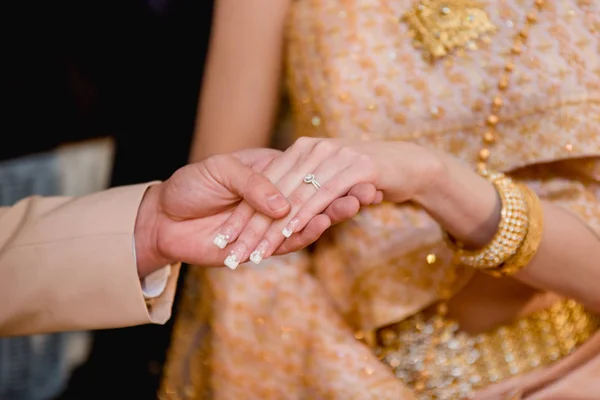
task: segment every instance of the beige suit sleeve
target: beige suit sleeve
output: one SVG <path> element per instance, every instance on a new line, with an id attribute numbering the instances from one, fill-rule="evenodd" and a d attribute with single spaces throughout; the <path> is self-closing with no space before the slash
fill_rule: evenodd
<path id="1" fill-rule="evenodd" d="M 7 336 L 73 330 L 86 330 L 129 326 L 147 323 L 165 323 L 170 317 L 179 266 L 174 264 L 165 292 L 146 306 L 133 254 L 133 232 L 138 208 L 148 184 L 116 188 L 82 197 L 30 197 L 9 208 L 0 208 L 0 336 Z"/>

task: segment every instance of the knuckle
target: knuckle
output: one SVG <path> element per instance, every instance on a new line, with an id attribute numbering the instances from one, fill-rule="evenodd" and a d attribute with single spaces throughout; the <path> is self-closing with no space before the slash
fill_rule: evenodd
<path id="1" fill-rule="evenodd" d="M 263 236 L 262 232 L 255 226 L 251 223 L 245 227 L 243 234 L 240 238 L 240 241 L 242 241 L 248 244 L 255 242 L 256 240 L 257 239 Z"/>
<path id="2" fill-rule="evenodd" d="M 312 147 L 317 139 L 309 137 L 303 136 L 304 137 L 299 137 L 295 142 L 293 146 L 295 146 L 304 149 L 310 147 Z"/>
<path id="3" fill-rule="evenodd" d="M 282 244 L 273 254 L 274 255 L 281 255 L 286 254 L 300 249 L 295 244 L 296 239 L 292 237 L 293 238 L 286 239 Z"/>
<path id="4" fill-rule="evenodd" d="M 338 150 L 340 146 L 339 145 L 336 141 L 332 140 L 320 140 L 315 146 L 315 151 L 319 154 L 330 154 Z"/>
<path id="5" fill-rule="evenodd" d="M 325 195 L 326 199 L 331 200 L 336 197 L 338 196 L 337 190 L 334 188 L 332 184 L 328 184 L 330 185 L 325 185 L 320 188 L 319 191 L 320 191 Z"/>
<path id="6" fill-rule="evenodd" d="M 199 169 L 202 165 L 206 168 L 207 171 L 212 172 L 216 172 L 220 170 L 220 166 L 223 162 L 220 155 L 218 156 L 213 155 L 205 159 L 202 163 L 198 163 L 192 164 L 192 166 Z"/>
<path id="7" fill-rule="evenodd" d="M 353 216 L 359 211 L 360 207 L 360 203 L 358 199 L 353 199 L 349 198 L 344 201 L 337 202 L 332 210 L 332 214 L 331 219 L 336 223 L 340 222 Z"/>
<path id="8" fill-rule="evenodd" d="M 338 151 L 340 156 L 344 158 L 345 159 L 352 160 L 359 156 L 361 156 L 361 154 L 357 152 L 354 148 L 347 146 L 341 146 Z"/>
<path id="9" fill-rule="evenodd" d="M 246 220 L 242 214 L 240 214 L 234 213 L 230 218 L 224 226 L 224 230 L 226 230 L 232 233 L 239 233 L 242 229 Z"/>
<path id="10" fill-rule="evenodd" d="M 314 146 L 318 143 L 318 139 L 307 137 L 301 137 L 296 140 L 292 146 L 290 146 L 286 152 L 292 155 L 297 159 L 303 160 L 307 158 L 314 150 Z"/>
<path id="11" fill-rule="evenodd" d="M 229 162 L 231 161 L 232 156 L 227 154 L 218 154 L 208 157 L 204 162 L 207 164 L 218 168 L 219 167 L 225 165 Z"/>
<path id="12" fill-rule="evenodd" d="M 261 174 L 253 171 L 248 174 L 246 181 L 246 185 L 248 188 L 249 192 L 256 191 L 264 190 L 266 186 L 270 185 L 270 182 Z"/>
<path id="13" fill-rule="evenodd" d="M 300 207 L 305 203 L 305 199 L 301 192 L 299 191 L 295 191 L 290 195 L 288 199 L 290 203 L 291 203 L 293 207 Z"/>
<path id="14" fill-rule="evenodd" d="M 240 179 L 241 185 L 238 190 L 239 190 L 240 194 L 244 199 L 252 201 L 255 195 L 256 186 L 253 182 L 254 173 L 249 173 L 241 178 Z"/>
<path id="15" fill-rule="evenodd" d="M 375 199 L 376 194 L 376 190 L 374 186 L 370 185 L 365 189 L 365 193 L 364 196 L 361 200 L 362 205 L 367 205 L 373 203 Z"/>

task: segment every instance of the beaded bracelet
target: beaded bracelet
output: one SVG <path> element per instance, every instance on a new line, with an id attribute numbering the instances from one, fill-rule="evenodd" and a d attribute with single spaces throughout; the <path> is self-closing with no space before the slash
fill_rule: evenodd
<path id="1" fill-rule="evenodd" d="M 457 241 L 444 232 L 444 237 L 447 243 L 454 253 L 457 262 L 468 267 L 482 270 L 498 268 L 516 254 L 523 242 L 528 231 L 529 213 L 524 193 L 520 187 L 515 184 L 513 180 L 503 174 L 497 173 L 490 173 L 484 175 L 494 186 L 500 198 L 502 206 L 500 220 L 497 232 L 492 239 L 485 247 L 475 250 L 466 249 L 463 243 Z"/>

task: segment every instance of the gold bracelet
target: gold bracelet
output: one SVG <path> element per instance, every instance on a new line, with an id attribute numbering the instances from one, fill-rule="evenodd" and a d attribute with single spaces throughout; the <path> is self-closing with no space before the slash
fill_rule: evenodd
<path id="1" fill-rule="evenodd" d="M 514 275 L 529 264 L 537 252 L 542 241 L 543 229 L 543 208 L 540 200 L 534 191 L 527 186 L 519 184 L 519 187 L 523 193 L 526 201 L 529 212 L 529 226 L 523 242 L 516 253 L 510 258 L 496 269 L 483 271 L 495 277 L 501 277 Z"/>
<path id="2" fill-rule="evenodd" d="M 528 230 L 529 214 L 523 191 L 515 184 L 513 180 L 503 174 L 494 173 L 484 175 L 494 186 L 501 200 L 502 205 L 501 216 L 497 232 L 492 239 L 485 247 L 475 250 L 464 249 L 464 244 L 455 240 L 444 232 L 444 237 L 447 243 L 454 253 L 456 261 L 461 264 L 476 269 L 496 269 L 516 254 L 522 244 Z"/>

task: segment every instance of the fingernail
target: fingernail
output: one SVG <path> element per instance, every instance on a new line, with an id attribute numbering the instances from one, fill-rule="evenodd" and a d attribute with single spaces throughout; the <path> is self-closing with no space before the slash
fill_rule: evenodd
<path id="1" fill-rule="evenodd" d="M 282 231 L 282 234 L 287 238 L 289 238 L 294 232 L 299 222 L 299 220 L 297 219 L 292 219 L 286 226 Z"/>
<path id="2" fill-rule="evenodd" d="M 239 260 L 237 258 L 235 254 L 230 254 L 232 255 L 227 256 L 225 260 L 224 261 L 225 266 L 232 270 L 235 270 L 239 264 Z"/>
<path id="3" fill-rule="evenodd" d="M 270 209 L 274 211 L 278 211 L 283 209 L 288 206 L 288 202 L 283 196 L 279 194 L 275 194 L 267 199 L 267 204 Z"/>
<path id="4" fill-rule="evenodd" d="M 262 240 L 250 256 L 250 259 L 254 264 L 258 265 L 262 260 L 265 254 L 268 249 L 269 244 L 266 240 Z"/>
<path id="5" fill-rule="evenodd" d="M 244 257 L 245 249 L 243 245 L 236 245 L 231 251 L 224 261 L 225 266 L 234 271 L 238 266 L 243 257 Z"/>
<path id="6" fill-rule="evenodd" d="M 222 249 L 223 249 L 227 246 L 229 238 L 227 235 L 219 234 L 214 238 L 213 242 L 216 246 Z"/>
<path id="7" fill-rule="evenodd" d="M 223 228 L 220 233 L 216 235 L 216 236 L 213 240 L 213 244 L 222 249 L 223 249 L 228 245 L 229 241 L 231 238 L 231 229 L 227 228 Z"/>

